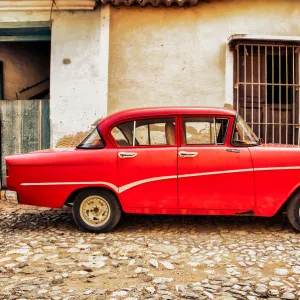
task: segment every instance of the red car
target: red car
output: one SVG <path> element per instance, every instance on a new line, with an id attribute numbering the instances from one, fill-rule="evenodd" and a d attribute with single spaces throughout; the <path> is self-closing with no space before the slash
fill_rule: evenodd
<path id="1" fill-rule="evenodd" d="M 282 208 L 287 210 L 288 218 L 295 229 L 300 230 L 300 148 L 295 146 L 263 144 L 238 114 L 234 110 L 217 108 L 185 107 L 135 109 L 119 112 L 101 120 L 96 128 L 74 149 L 66 150 L 43 150 L 21 155 L 7 156 L 7 189 L 16 192 L 19 203 L 33 205 L 57 208 L 65 205 L 72 206 L 75 221 L 79 227 L 92 232 L 106 232 L 117 226 L 122 213 L 215 215 L 249 215 L 271 217 Z"/>

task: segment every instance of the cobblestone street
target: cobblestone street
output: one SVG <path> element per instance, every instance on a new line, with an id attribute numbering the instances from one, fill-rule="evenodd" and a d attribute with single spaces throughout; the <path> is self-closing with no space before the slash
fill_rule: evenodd
<path id="1" fill-rule="evenodd" d="M 2 202 L 0 209 L 0 237 L 1 245 L 0 268 L 0 299 L 174 299 L 280 299 L 300 299 L 300 235 L 295 232 L 284 217 L 279 216 L 269 219 L 246 217 L 197 217 L 165 216 L 126 216 L 112 233 L 104 234 L 93 234 L 80 232 L 75 225 L 70 210 L 48 210 L 25 206 L 15 206 Z"/>

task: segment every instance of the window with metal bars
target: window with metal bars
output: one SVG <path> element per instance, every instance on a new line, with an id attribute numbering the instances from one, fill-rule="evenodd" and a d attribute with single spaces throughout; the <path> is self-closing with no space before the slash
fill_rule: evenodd
<path id="1" fill-rule="evenodd" d="M 299 117 L 300 113 L 299 102 L 299 49 L 297 45 L 279 44 L 266 44 L 259 42 L 237 42 L 234 48 L 234 107 L 251 127 L 258 136 L 264 139 L 265 143 L 273 143 L 296 144 L 300 144 Z"/>

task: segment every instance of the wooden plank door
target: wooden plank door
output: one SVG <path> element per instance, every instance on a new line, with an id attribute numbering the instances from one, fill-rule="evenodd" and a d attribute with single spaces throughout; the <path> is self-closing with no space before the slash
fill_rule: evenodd
<path id="1" fill-rule="evenodd" d="M 0 142 L 1 150 L 0 148 L 1 160 L 1 183 L 2 187 L 5 187 L 6 168 L 4 158 L 6 155 L 13 154 L 27 153 L 28 152 L 41 149 L 50 148 L 50 128 L 49 105 L 49 100 L 44 99 L 42 100 L 4 100 L 0 101 Z"/>

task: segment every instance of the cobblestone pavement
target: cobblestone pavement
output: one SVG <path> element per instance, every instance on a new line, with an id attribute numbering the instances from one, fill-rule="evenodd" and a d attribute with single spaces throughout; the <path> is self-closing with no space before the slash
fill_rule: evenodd
<path id="1" fill-rule="evenodd" d="M 279 216 L 269 219 L 246 217 L 228 217 L 136 216 L 126 216 L 113 232 L 106 234 L 93 234 L 80 232 L 75 225 L 69 210 L 54 210 L 36 209 L 31 207 L 10 205 L 1 203 L 0 208 L 0 299 L 199 299 L 300 299 L 300 234 L 295 232 L 284 217 Z"/>

